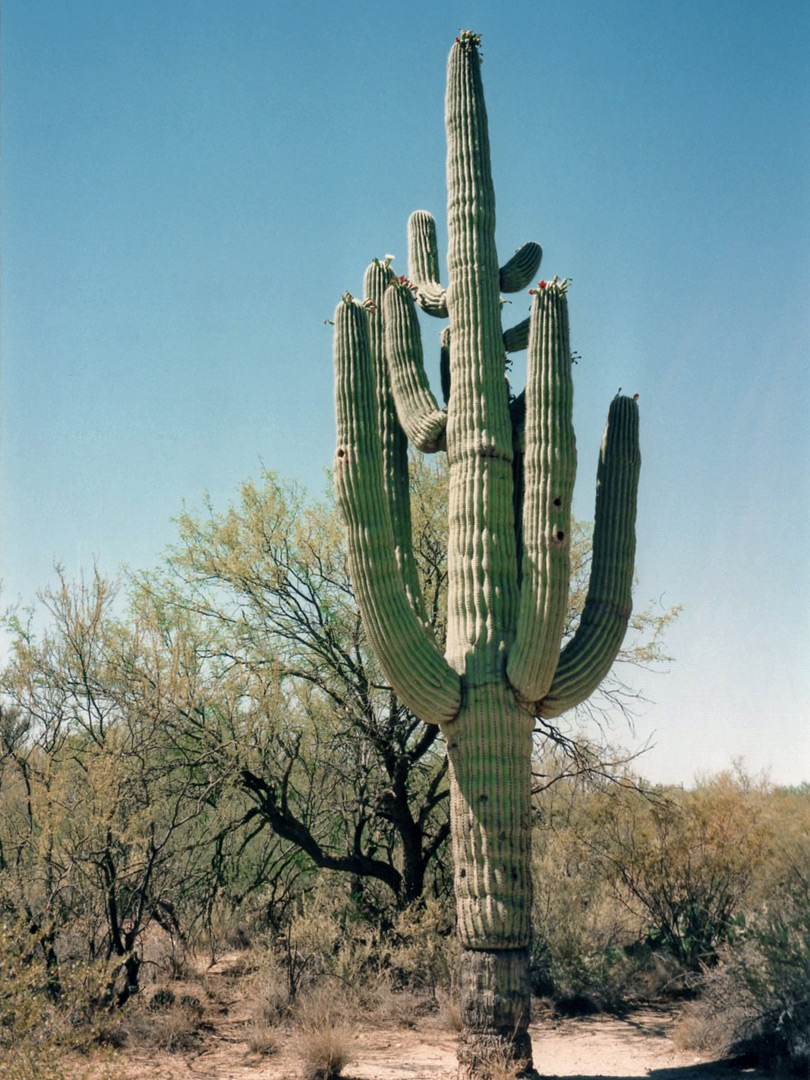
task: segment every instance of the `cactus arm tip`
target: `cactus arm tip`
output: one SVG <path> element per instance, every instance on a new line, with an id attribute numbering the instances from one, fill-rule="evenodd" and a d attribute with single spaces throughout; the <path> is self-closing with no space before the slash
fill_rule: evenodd
<path id="1" fill-rule="evenodd" d="M 433 395 L 424 369 L 420 330 L 411 285 L 407 280 L 395 279 L 385 291 L 384 302 L 385 347 L 392 392 L 401 426 L 409 439 L 419 450 L 428 453 L 444 448 L 446 444 L 447 413 L 439 407 Z"/>
<path id="2" fill-rule="evenodd" d="M 446 318 L 448 313 L 447 304 L 447 292 L 440 282 L 438 247 L 435 220 L 428 211 L 418 210 L 412 213 L 408 222 L 408 276 L 415 286 L 415 298 L 420 307 L 428 314 L 438 317 Z"/>
<path id="3" fill-rule="evenodd" d="M 364 278 L 364 306 L 366 313 L 370 349 L 374 372 L 377 407 L 377 426 L 380 442 L 382 476 L 393 532 L 395 558 L 411 605 L 421 620 L 426 623 L 426 615 L 413 548 L 410 505 L 410 486 L 407 438 L 398 420 L 394 403 L 384 345 L 383 302 L 385 290 L 395 278 L 391 265 L 394 256 L 386 255 L 384 260 L 374 259 L 367 269 Z"/>
<path id="4" fill-rule="evenodd" d="M 567 604 L 570 569 L 570 515 L 576 469 L 576 445 L 572 418 L 573 392 L 566 293 L 563 284 L 556 280 L 534 291 L 525 394 L 521 587 L 516 640 L 509 657 L 507 675 L 521 701 L 534 701 L 543 697 L 550 687 L 558 661 Z"/>
<path id="5" fill-rule="evenodd" d="M 591 576 L 579 627 L 563 650 L 549 692 L 537 705 L 537 715 L 543 718 L 553 718 L 586 700 L 606 675 L 622 644 L 632 609 L 632 590 L 638 481 L 641 461 L 638 436 L 639 422 L 637 398 L 618 394 L 611 403 L 599 458 Z"/>
<path id="6" fill-rule="evenodd" d="M 540 266 L 542 259 L 542 249 L 539 244 L 531 241 L 518 248 L 510 259 L 499 271 L 500 288 L 502 292 L 513 293 L 523 290 L 535 276 Z"/>
<path id="7" fill-rule="evenodd" d="M 338 435 L 334 474 L 337 501 L 345 522 L 351 579 L 369 640 L 399 699 L 426 723 L 450 722 L 459 710 L 461 694 L 459 677 L 446 662 L 410 603 L 396 559 L 393 528 L 383 480 L 374 369 L 370 350 L 366 310 L 349 294 L 345 294 L 335 313 L 336 406 Z"/>

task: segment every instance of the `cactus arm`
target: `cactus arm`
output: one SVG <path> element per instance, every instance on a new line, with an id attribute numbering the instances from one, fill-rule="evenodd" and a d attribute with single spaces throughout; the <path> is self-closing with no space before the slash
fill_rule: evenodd
<path id="1" fill-rule="evenodd" d="M 408 224 L 408 276 L 417 288 L 417 301 L 424 310 L 433 315 L 446 317 L 448 313 L 446 291 L 440 284 L 438 249 L 435 220 L 428 211 L 417 210 L 410 216 Z M 530 241 L 518 248 L 512 257 L 499 271 L 499 283 L 501 291 L 509 293 L 520 291 L 526 287 L 536 274 L 542 259 L 542 249 L 537 243 Z"/>
<path id="2" fill-rule="evenodd" d="M 563 650 L 549 691 L 536 707 L 537 715 L 543 718 L 553 718 L 581 703 L 595 690 L 608 671 L 620 648 L 632 609 L 631 595 L 635 546 L 635 525 L 640 457 L 638 435 L 638 408 L 635 399 L 617 396 L 611 404 L 599 459 L 591 573 L 587 598 L 577 632 Z"/>
<path id="3" fill-rule="evenodd" d="M 516 640 L 509 657 L 506 674 L 521 699 L 529 703 L 543 698 L 549 688 L 557 666 L 567 606 L 570 571 L 570 515 L 576 469 L 576 445 L 572 418 L 573 388 L 565 282 L 553 281 L 534 291 L 527 369 L 523 495 L 521 590 Z"/>
<path id="4" fill-rule="evenodd" d="M 409 286 L 395 282 L 386 289 L 384 301 L 385 348 L 393 397 L 401 426 L 408 437 L 418 449 L 424 452 L 433 452 L 445 446 L 446 411 L 440 409 L 430 389 L 424 369 L 420 330 L 414 301 Z"/>
<path id="5" fill-rule="evenodd" d="M 380 439 L 382 472 L 394 537 L 394 553 L 411 605 L 421 619 L 425 621 L 425 611 L 416 564 L 413 554 L 409 484 L 407 437 L 398 421 L 391 392 L 390 382 L 384 348 L 383 301 L 385 290 L 394 279 L 394 273 L 387 264 L 374 260 L 367 269 L 364 279 L 364 307 L 366 312 L 370 350 L 374 368 L 377 405 L 377 427 Z"/>
<path id="6" fill-rule="evenodd" d="M 447 317 L 448 312 L 446 291 L 440 283 L 438 249 L 435 221 L 430 212 L 418 210 L 411 215 L 408 224 L 408 274 L 411 281 L 416 287 L 416 301 L 426 313 L 439 317 Z"/>
<path id="7" fill-rule="evenodd" d="M 337 501 L 346 525 L 349 566 L 355 594 L 369 640 L 399 699 L 426 723 L 450 722 L 459 710 L 461 699 L 460 678 L 447 664 L 409 602 L 394 553 L 394 540 L 382 473 L 373 365 L 369 347 L 366 315 L 362 307 L 348 297 L 339 304 L 335 314 L 335 352 L 338 441 L 334 470 Z"/>
<path id="8" fill-rule="evenodd" d="M 512 293 L 521 291 L 531 282 L 540 266 L 542 258 L 542 250 L 539 244 L 532 242 L 527 242 L 515 251 L 514 256 L 499 270 L 499 280 L 501 292 Z"/>
<path id="9" fill-rule="evenodd" d="M 528 318 L 503 332 L 503 340 L 504 348 L 507 353 L 517 352 L 527 348 L 528 344 L 530 327 L 530 318 Z"/>
<path id="10" fill-rule="evenodd" d="M 524 460 L 525 426 L 526 411 L 524 390 L 516 397 L 510 400 L 509 407 L 513 436 L 513 461 L 512 465 L 513 485 L 513 510 L 515 533 L 516 557 L 518 575 L 517 582 L 519 589 L 522 583 L 523 543 L 522 522 L 525 480 Z"/>

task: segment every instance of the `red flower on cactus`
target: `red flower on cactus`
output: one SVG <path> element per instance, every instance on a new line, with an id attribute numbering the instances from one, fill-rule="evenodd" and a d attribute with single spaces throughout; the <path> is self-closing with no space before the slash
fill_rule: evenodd
<path id="1" fill-rule="evenodd" d="M 538 284 L 538 289 L 543 289 L 546 287 L 547 283 L 545 280 L 541 280 Z"/>

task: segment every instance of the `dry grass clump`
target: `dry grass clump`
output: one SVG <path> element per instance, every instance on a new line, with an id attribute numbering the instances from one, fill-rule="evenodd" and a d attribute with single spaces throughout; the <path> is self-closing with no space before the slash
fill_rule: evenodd
<path id="1" fill-rule="evenodd" d="M 505 1056 L 492 1061 L 489 1065 L 488 1069 L 487 1080 L 517 1080 L 521 1077 L 527 1075 L 528 1066 L 528 1062 L 524 1061 L 516 1061 Z"/>
<path id="2" fill-rule="evenodd" d="M 339 1076 L 348 1063 L 353 1060 L 355 1041 L 353 1027 L 340 1006 L 336 1004 L 334 994 L 322 989 L 313 993 L 300 1003 L 298 1010 L 298 1052 L 302 1062 L 304 1080 L 330 1080 Z"/>
<path id="3" fill-rule="evenodd" d="M 437 1020 L 440 1027 L 444 1030 L 454 1033 L 459 1033 L 463 1027 L 463 1020 L 459 1001 L 452 994 L 438 990 L 436 997 L 438 1007 Z"/>
<path id="4" fill-rule="evenodd" d="M 362 1015 L 372 1023 L 383 1024 L 392 1024 L 402 1027 L 413 1028 L 421 1018 L 435 1012 L 436 1008 L 436 998 L 425 991 L 395 985 L 390 973 L 382 972 L 351 988 L 350 996 L 355 1015 Z M 345 994 L 346 988 L 341 986 L 341 993 Z"/>
<path id="5" fill-rule="evenodd" d="M 304 1080 L 332 1080 L 340 1075 L 344 1068 L 352 1059 L 352 1048 L 349 1033 L 346 1028 L 326 1021 L 302 1032 L 306 1041 L 300 1052 L 304 1068 L 303 1072 Z"/>
<path id="6" fill-rule="evenodd" d="M 279 1044 L 275 1032 L 269 1023 L 254 1019 L 248 1026 L 247 1042 L 250 1052 L 262 1056 L 269 1056 L 278 1052 Z"/>
<path id="7" fill-rule="evenodd" d="M 252 969 L 244 976 L 245 995 L 252 1003 L 253 1022 L 259 1027 L 271 1027 L 280 1023 L 290 1015 L 293 1007 L 293 995 L 288 977 L 279 958 L 270 947 L 252 949 Z"/>
<path id="8" fill-rule="evenodd" d="M 529 1069 L 529 1061 L 525 1059 L 515 1058 L 511 1052 L 511 1046 L 498 1040 L 484 1050 L 477 1048 L 473 1056 L 460 1066 L 459 1077 L 475 1077 L 475 1080 L 515 1080 L 533 1075 Z"/>
<path id="9" fill-rule="evenodd" d="M 176 995 L 171 989 L 165 988 L 155 992 L 147 1002 L 141 999 L 134 1001 L 116 1017 L 105 1040 L 117 1046 L 133 1045 L 171 1052 L 193 1049 L 198 1043 L 201 1035 L 203 1009 L 199 998 L 191 994 Z"/>

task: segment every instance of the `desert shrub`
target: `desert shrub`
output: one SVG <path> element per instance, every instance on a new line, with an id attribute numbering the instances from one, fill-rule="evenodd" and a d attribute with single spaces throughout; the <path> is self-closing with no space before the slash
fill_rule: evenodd
<path id="1" fill-rule="evenodd" d="M 409 1022 L 419 1013 L 435 1010 L 438 990 L 450 992 L 458 954 L 452 913 L 448 904 L 432 898 L 398 913 L 391 929 L 385 930 L 359 916 L 352 893 L 336 884 L 334 876 L 324 875 L 314 890 L 300 898 L 283 931 L 254 944 L 245 955 L 249 970 L 249 996 L 255 1003 L 253 1022 L 272 1026 L 295 1017 L 311 996 L 324 991 L 352 1003 L 353 1009 L 395 1022 Z"/>
<path id="2" fill-rule="evenodd" d="M 35 1047 L 29 1044 L 12 1047 L 0 1047 L 0 1075 L 6 1080 L 117 1080 L 119 1073 L 113 1065 L 95 1054 L 91 1060 L 80 1062 L 73 1061 L 69 1067 L 65 1064 L 64 1055 L 57 1047 Z"/>
<path id="3" fill-rule="evenodd" d="M 717 967 L 704 971 L 699 1000 L 689 1009 L 679 1030 L 682 1043 L 721 1052 L 755 1052 L 768 1066 L 785 1066 L 802 1075 L 810 1075 L 810 835 L 786 837 L 786 850 L 782 851 L 784 877 L 765 904 L 750 916 L 741 940 L 723 947 Z"/>
<path id="4" fill-rule="evenodd" d="M 347 890 L 336 883 L 333 875 L 324 875 L 310 892 L 298 899 L 294 908 L 288 915 L 285 927 L 274 934 L 256 934 L 254 944 L 244 955 L 249 968 L 250 994 L 257 1003 L 256 1022 L 274 1024 L 293 1013 L 300 998 L 307 996 L 314 988 L 325 983 L 338 984 L 344 994 L 374 980 L 379 972 L 382 948 L 380 930 L 359 918 Z"/>
<path id="5" fill-rule="evenodd" d="M 0 1047 L 23 1042 L 61 1043 L 72 1046 L 86 1046 L 93 1038 L 93 1023 L 98 1001 L 109 975 L 102 961 L 75 961 L 61 966 L 58 989 L 55 993 L 47 960 L 40 947 L 37 934 L 32 934 L 23 922 L 9 922 L 0 925 L 0 971 L 4 972 L 0 985 Z"/>
<path id="6" fill-rule="evenodd" d="M 740 767 L 700 781 L 691 791 L 675 788 L 650 789 L 627 774 L 606 778 L 565 779 L 549 786 L 536 801 L 538 822 L 533 861 L 535 878 L 533 979 L 535 991 L 580 1008 L 609 1008 L 626 1001 L 688 991 L 702 971 L 714 965 L 727 946 L 743 939 L 750 914 L 759 909 L 784 877 L 778 852 L 786 837 L 810 833 L 810 813 L 804 814 L 801 794 L 787 796 L 762 779 L 751 778 Z"/>
<path id="7" fill-rule="evenodd" d="M 281 963 L 287 977 L 290 1000 L 294 1000 L 300 990 L 326 977 L 335 980 L 348 987 L 353 987 L 376 966 L 379 949 L 379 931 L 357 915 L 348 892 L 335 879 L 335 875 L 324 875 L 310 893 L 301 899 L 283 934 L 278 935 L 277 940 Z"/>
<path id="8" fill-rule="evenodd" d="M 150 1011 L 155 1012 L 164 1011 L 172 1007 L 175 1003 L 175 994 L 170 988 L 162 988 L 154 993 L 150 999 L 149 1004 Z"/>
<path id="9" fill-rule="evenodd" d="M 61 966 L 57 993 L 47 959 L 40 945 L 39 938 L 22 920 L 0 921 L 0 1076 L 16 1080 L 63 1080 L 66 1074 L 63 1063 L 65 1049 L 89 1049 L 97 1039 L 101 1020 L 94 1012 L 95 1003 L 107 979 L 107 972 L 101 963 L 75 962 Z"/>
<path id="10" fill-rule="evenodd" d="M 282 949 L 269 940 L 265 945 L 254 945 L 249 954 L 250 959 L 248 972 L 241 972 L 245 982 L 247 996 L 253 1004 L 253 1022 L 260 1027 L 277 1025 L 290 1013 L 295 994 L 291 997 L 289 973 L 284 964 Z"/>
<path id="11" fill-rule="evenodd" d="M 582 838 L 587 837 L 589 808 L 595 796 L 580 783 L 566 782 L 546 791 L 538 806 L 538 824 L 533 837 L 533 939 L 530 971 L 534 994 L 552 999 L 560 1009 L 585 1012 L 616 1007 L 627 998 L 630 978 L 636 966 L 624 947 L 637 941 L 643 925 L 617 898 L 605 873 L 601 859 Z"/>
<path id="12" fill-rule="evenodd" d="M 361 983 L 383 978 L 397 989 L 425 990 L 431 993 L 438 987 L 449 987 L 457 953 L 452 906 L 448 900 L 428 898 L 396 913 L 389 929 L 365 918 L 356 908 L 353 895 L 335 883 L 335 875 L 325 875 L 311 892 L 301 899 L 284 932 L 275 936 L 273 949 L 277 965 L 285 975 L 292 1001 L 299 991 L 325 978 L 335 980 L 345 986 L 355 988 Z"/>
<path id="13" fill-rule="evenodd" d="M 401 989 L 426 990 L 433 995 L 438 989 L 447 990 L 452 987 L 454 974 L 458 965 L 459 949 L 455 933 L 453 912 L 446 900 L 428 899 L 422 904 L 413 905 L 398 915 L 393 931 L 385 937 L 380 963 L 391 973 L 395 986 Z"/>
<path id="14" fill-rule="evenodd" d="M 693 790 L 671 789 L 648 791 L 614 788 L 589 797 L 585 819 L 577 823 L 578 839 L 599 865 L 616 898 L 644 929 L 644 936 L 650 949 L 667 951 L 687 972 L 697 973 L 717 959 L 719 948 L 740 934 L 754 883 L 766 860 L 773 829 L 769 817 L 770 785 L 750 779 L 740 768 L 699 782 Z"/>
<path id="15" fill-rule="evenodd" d="M 192 1049 L 198 1045 L 202 1028 L 202 1008 L 199 1000 L 190 995 L 182 995 L 178 1000 L 172 990 L 162 990 L 152 997 L 147 1005 L 142 996 L 131 999 L 123 1008 L 110 1016 L 110 1026 L 105 1038 L 118 1046 L 135 1046 L 170 1052 L 177 1052 Z"/>

